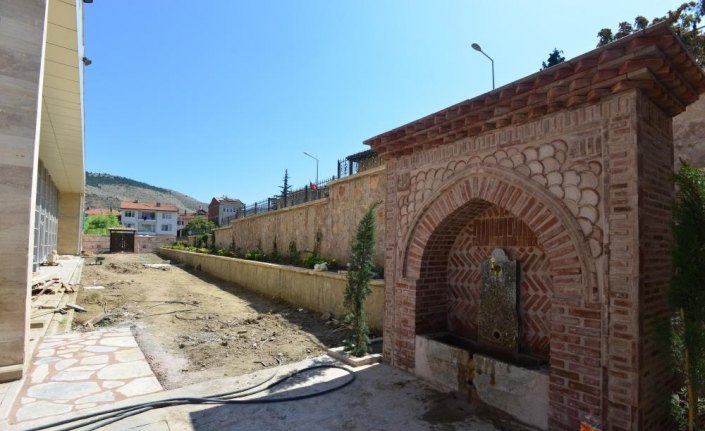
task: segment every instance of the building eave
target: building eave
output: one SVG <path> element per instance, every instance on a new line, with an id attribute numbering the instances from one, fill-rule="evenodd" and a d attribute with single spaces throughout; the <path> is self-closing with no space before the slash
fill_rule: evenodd
<path id="1" fill-rule="evenodd" d="M 510 125 L 524 123 L 561 109 L 578 107 L 624 91 L 639 89 L 667 114 L 674 116 L 682 112 L 705 91 L 705 74 L 667 23 L 663 22 L 555 66 L 548 68 L 479 96 L 462 102 L 364 141 L 383 158 L 412 152 L 416 148 L 433 147 Z"/>

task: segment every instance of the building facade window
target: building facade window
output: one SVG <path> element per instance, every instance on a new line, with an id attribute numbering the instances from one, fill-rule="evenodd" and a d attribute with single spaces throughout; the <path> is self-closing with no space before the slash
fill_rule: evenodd
<path id="1" fill-rule="evenodd" d="M 165 224 L 161 225 L 161 231 L 164 232 L 166 231 L 167 232 L 171 230 L 169 224 Z"/>
<path id="2" fill-rule="evenodd" d="M 129 211 L 125 211 L 125 217 L 130 218 L 135 217 L 135 215 L 134 211 L 133 211 L 127 210 Z"/>
<path id="3" fill-rule="evenodd" d="M 162 213 L 162 219 L 172 219 L 172 214 L 170 213 Z"/>

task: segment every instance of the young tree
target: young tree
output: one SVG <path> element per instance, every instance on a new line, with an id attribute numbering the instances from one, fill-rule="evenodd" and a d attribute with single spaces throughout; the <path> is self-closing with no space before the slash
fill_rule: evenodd
<path id="1" fill-rule="evenodd" d="M 564 51 L 554 48 L 554 50 L 550 53 L 547 61 L 542 62 L 542 69 L 546 69 L 553 66 L 561 63 L 565 61 L 565 57 L 562 55 Z"/>
<path id="2" fill-rule="evenodd" d="M 210 232 L 213 229 L 217 227 L 214 222 L 202 216 L 194 216 L 184 228 L 185 231 L 191 234 Z"/>
<path id="3" fill-rule="evenodd" d="M 351 335 L 346 342 L 346 349 L 351 354 L 358 357 L 366 355 L 369 349 L 369 331 L 364 303 L 371 292 L 369 282 L 373 276 L 375 245 L 375 211 L 379 204 L 378 202 L 368 208 L 358 225 L 356 237 L 352 246 L 352 254 L 350 266 L 347 275 L 347 283 L 344 295 L 344 304 L 348 311 L 346 318 L 351 324 L 352 328 Z"/>
<path id="4" fill-rule="evenodd" d="M 673 212 L 674 224 L 673 273 L 668 298 L 672 316 L 670 330 L 672 354 L 676 370 L 680 372 L 685 380 L 687 413 L 687 430 L 692 431 L 697 429 L 698 406 L 705 393 L 705 173 L 684 163 L 674 178 L 678 190 Z"/>
<path id="5" fill-rule="evenodd" d="M 286 207 L 287 205 L 287 199 L 288 195 L 291 190 L 291 186 L 289 183 L 288 169 L 285 170 L 285 175 L 283 181 L 283 186 L 280 186 L 281 192 L 281 197 L 283 201 L 283 206 Z"/>

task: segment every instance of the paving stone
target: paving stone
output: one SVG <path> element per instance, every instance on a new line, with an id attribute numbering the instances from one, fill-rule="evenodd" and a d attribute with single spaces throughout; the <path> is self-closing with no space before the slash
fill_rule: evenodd
<path id="1" fill-rule="evenodd" d="M 102 387 L 105 388 L 110 389 L 122 386 L 126 383 L 122 381 L 110 380 L 105 380 L 101 382 Z"/>
<path id="2" fill-rule="evenodd" d="M 95 371 L 62 371 L 50 377 L 50 381 L 74 381 L 87 380 L 91 378 Z"/>
<path id="3" fill-rule="evenodd" d="M 32 372 L 31 376 L 31 380 L 32 384 L 40 383 L 43 382 L 49 373 L 49 364 L 41 364 Z"/>
<path id="4" fill-rule="evenodd" d="M 99 364 L 97 365 L 84 365 L 72 367 L 69 368 L 65 371 L 95 371 L 100 369 L 106 366 L 108 364 Z"/>
<path id="5" fill-rule="evenodd" d="M 136 348 L 125 350 L 119 351 L 114 354 L 115 359 L 119 362 L 125 362 L 136 361 L 145 359 L 143 353 L 137 346 Z"/>
<path id="6" fill-rule="evenodd" d="M 110 402 L 115 400 L 114 394 L 110 391 L 106 391 L 93 395 L 87 396 L 79 399 L 74 402 L 77 404 L 93 403 L 106 402 Z"/>
<path id="7" fill-rule="evenodd" d="M 109 365 L 98 371 L 97 378 L 103 380 L 111 380 L 124 379 L 147 376 L 151 375 L 152 371 L 147 363 L 143 361 L 134 361 L 123 363 L 113 364 Z"/>
<path id="8" fill-rule="evenodd" d="M 108 363 L 109 359 L 109 355 L 91 355 L 93 356 L 86 357 L 82 359 L 80 363 L 83 365 L 87 365 L 104 364 Z"/>
<path id="9" fill-rule="evenodd" d="M 30 386 L 27 391 L 27 395 L 37 398 L 55 400 L 71 400 L 96 393 L 101 390 L 99 385 L 95 382 L 74 382 L 70 383 L 62 382 L 51 382 Z"/>
<path id="10" fill-rule="evenodd" d="M 122 328 L 118 330 L 107 331 L 102 335 L 106 336 L 132 336 L 132 331 L 128 328 Z"/>
<path id="11" fill-rule="evenodd" d="M 107 337 L 100 340 L 99 344 L 102 345 L 107 346 L 130 347 L 137 347 L 137 344 L 133 337 Z"/>
<path id="12" fill-rule="evenodd" d="M 37 402 L 28 404 L 21 407 L 16 414 L 16 421 L 23 421 L 48 416 L 68 413 L 73 410 L 73 405 L 65 405 L 44 401 L 39 401 Z"/>
<path id="13" fill-rule="evenodd" d="M 36 365 L 47 364 L 56 362 L 60 361 L 60 359 L 55 357 L 46 357 L 42 358 L 35 360 L 33 364 Z"/>
<path id="14" fill-rule="evenodd" d="M 75 359 L 71 358 L 69 359 L 65 359 L 55 364 L 55 369 L 59 371 L 61 371 L 79 362 Z"/>
<path id="15" fill-rule="evenodd" d="M 95 345 L 97 346 L 86 346 L 84 350 L 88 351 L 89 352 L 96 352 L 100 353 L 113 352 L 118 350 L 118 348 L 117 347 L 109 346 L 101 346 Z"/>
<path id="16" fill-rule="evenodd" d="M 136 379 L 115 390 L 128 398 L 129 397 L 151 393 L 161 391 L 162 388 L 157 379 L 153 376 L 147 377 Z"/>
<path id="17" fill-rule="evenodd" d="M 53 356 L 54 356 L 55 352 L 55 350 L 53 349 L 41 349 L 34 357 L 41 358 Z"/>

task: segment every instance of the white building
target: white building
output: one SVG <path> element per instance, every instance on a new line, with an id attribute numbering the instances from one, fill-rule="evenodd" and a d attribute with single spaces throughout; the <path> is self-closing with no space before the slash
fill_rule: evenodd
<path id="1" fill-rule="evenodd" d="M 168 204 L 145 202 L 136 201 L 121 201 L 120 209 L 121 217 L 121 222 L 124 227 L 135 228 L 138 234 L 143 235 L 163 235 L 176 236 L 178 211 L 175 205 Z"/>

